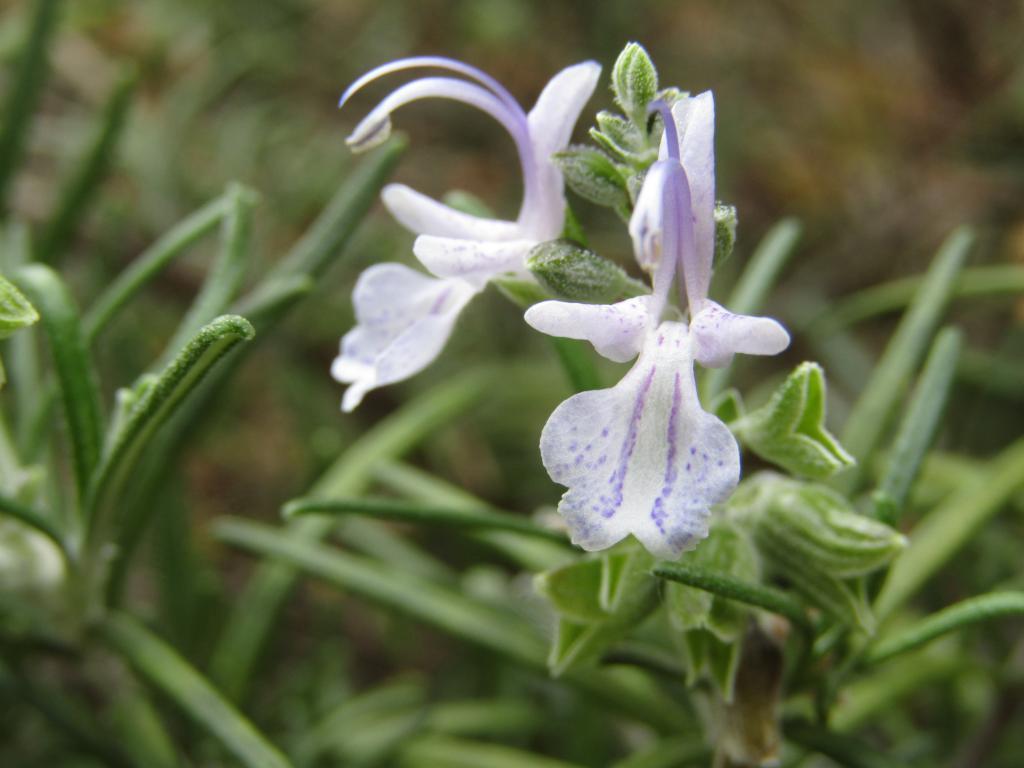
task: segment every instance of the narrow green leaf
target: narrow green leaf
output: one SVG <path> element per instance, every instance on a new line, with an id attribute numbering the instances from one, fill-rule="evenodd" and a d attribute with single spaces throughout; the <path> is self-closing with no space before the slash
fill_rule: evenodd
<path id="1" fill-rule="evenodd" d="M 581 768 L 576 765 L 501 745 L 457 739 L 448 736 L 430 735 L 414 739 L 401 749 L 397 764 L 401 768 Z"/>
<path id="2" fill-rule="evenodd" d="M 8 195 L 12 179 L 22 157 L 28 126 L 48 75 L 48 50 L 57 26 L 61 0 L 36 0 L 29 30 L 18 64 L 7 90 L 8 95 L 2 109 L 3 125 L 0 129 L 0 212 L 6 212 Z"/>
<path id="3" fill-rule="evenodd" d="M 282 277 L 298 274 L 303 274 L 318 277 L 345 246 L 376 200 L 380 189 L 386 182 L 407 146 L 407 142 L 399 138 L 394 138 L 356 167 L 305 234 L 269 274 L 261 286 L 266 287 Z"/>
<path id="4" fill-rule="evenodd" d="M 125 305 L 175 258 L 215 228 L 222 220 L 229 209 L 228 197 L 223 195 L 206 204 L 169 229 L 116 277 L 85 314 L 83 323 L 87 340 L 91 344 Z"/>
<path id="5" fill-rule="evenodd" d="M 909 381 L 931 343 L 932 336 L 944 311 L 953 287 L 975 236 L 969 228 L 960 228 L 947 238 L 934 259 L 910 307 L 891 338 L 867 385 L 848 416 L 842 438 L 843 444 L 859 463 L 837 480 L 837 486 L 846 492 L 856 491 L 864 477 L 864 469 L 879 444 L 895 410 L 905 393 Z"/>
<path id="6" fill-rule="evenodd" d="M 956 370 L 963 335 L 955 328 L 947 327 L 937 335 L 898 430 L 884 475 L 873 498 L 876 517 L 889 525 L 896 525 L 925 455 L 934 440 Z"/>
<path id="7" fill-rule="evenodd" d="M 77 700 L 66 687 L 54 690 L 43 686 L 42 675 L 29 675 L 11 665 L 8 670 L 0 663 L 0 683 L 5 688 L 10 687 L 17 694 L 18 698 L 40 713 L 59 733 L 78 749 L 97 758 L 113 768 L 138 768 L 122 747 L 101 735 L 103 730 L 97 722 L 93 708 Z"/>
<path id="8" fill-rule="evenodd" d="M 1019 401 L 1024 400 L 1024 363 L 1010 351 L 1002 353 L 993 353 L 971 348 L 967 348 L 962 351 L 957 371 L 958 380 L 969 384 L 986 395 L 992 395 L 1011 400 Z"/>
<path id="9" fill-rule="evenodd" d="M 87 345 L 75 301 L 58 275 L 45 265 L 31 264 L 21 268 L 12 276 L 15 282 L 34 304 L 41 317 L 43 329 L 48 339 L 68 425 L 76 480 L 80 500 L 84 500 L 91 477 L 100 455 L 102 427 L 100 400 L 96 376 L 87 352 Z"/>
<path id="10" fill-rule="evenodd" d="M 834 730 L 841 732 L 854 732 L 873 720 L 886 717 L 895 711 L 900 711 L 903 700 L 925 687 L 969 670 L 974 672 L 976 665 L 962 654 L 933 654 L 929 648 L 927 652 L 918 652 L 902 659 L 900 663 L 889 665 L 863 677 L 853 680 L 843 688 L 830 722 Z"/>
<path id="11" fill-rule="evenodd" d="M 62 186 L 56 205 L 56 211 L 44 231 L 38 244 L 37 258 L 42 262 L 57 263 L 63 260 L 67 248 L 91 203 L 95 200 L 97 189 L 106 176 L 113 161 L 116 147 L 126 120 L 137 80 L 135 72 L 129 72 L 120 78 L 106 104 L 86 145 L 85 149 L 67 180 Z"/>
<path id="12" fill-rule="evenodd" d="M 805 720 L 794 720 L 785 722 L 783 730 L 787 739 L 797 745 L 814 751 L 831 758 L 844 768 L 897 768 L 903 764 L 875 751 L 866 744 L 847 735 L 838 733 Z"/>
<path id="13" fill-rule="evenodd" d="M 99 631 L 106 643 L 127 661 L 143 678 L 170 698 L 202 728 L 216 738 L 247 768 L 289 768 L 290 762 L 236 710 L 231 706 L 213 686 L 169 646 L 133 618 L 121 612 L 113 612 L 100 623 Z"/>
<path id="14" fill-rule="evenodd" d="M 293 535 L 286 535 L 281 529 L 241 519 L 225 518 L 215 523 L 214 534 L 217 538 L 287 564 L 392 609 L 480 645 L 494 652 L 546 674 L 544 643 L 525 622 L 515 616 L 417 575 L 402 571 L 391 564 L 348 553 Z M 646 680 L 631 676 L 587 670 L 583 673 L 571 673 L 565 677 L 574 686 L 618 711 L 649 723 L 661 730 L 674 730 L 684 716 L 679 707 L 664 697 Z"/>
<path id="15" fill-rule="evenodd" d="M 845 328 L 877 316 L 900 310 L 910 304 L 919 290 L 924 279 L 920 276 L 912 276 L 877 285 L 843 298 L 829 305 L 806 323 L 806 327 L 817 335 L 826 338 Z M 967 268 L 962 270 L 951 292 L 952 298 L 984 298 L 1004 296 L 1016 296 L 1024 293 L 1024 266 L 1012 265 L 995 265 Z"/>
<path id="16" fill-rule="evenodd" d="M 109 437 L 109 444 L 90 488 L 88 503 L 89 528 L 86 549 L 86 590 L 101 589 L 100 583 L 105 576 L 105 547 L 116 528 L 119 507 L 118 500 L 125 482 L 132 474 L 140 457 L 159 428 L 218 361 L 236 345 L 253 338 L 254 331 L 250 323 L 242 317 L 228 315 L 218 318 L 201 329 L 137 400 L 128 413 L 121 428 Z"/>
<path id="17" fill-rule="evenodd" d="M 385 460 L 376 464 L 373 471 L 373 477 L 383 488 L 412 501 L 470 510 L 490 508 L 485 502 L 452 483 L 418 468 L 401 462 Z M 509 558 L 520 567 L 533 572 L 544 571 L 565 563 L 572 556 L 564 545 L 564 540 L 557 543 L 501 531 L 480 531 L 473 534 L 474 538 Z"/>
<path id="18" fill-rule="evenodd" d="M 369 516 L 378 519 L 471 530 L 500 530 L 509 531 L 562 543 L 568 543 L 565 534 L 541 527 L 524 517 L 482 509 L 457 508 L 408 503 L 385 498 L 315 499 L 301 498 L 289 501 L 282 510 L 285 519 L 312 514 L 340 516 L 349 515 Z"/>
<path id="19" fill-rule="evenodd" d="M 1024 438 L 1016 442 L 993 459 L 973 480 L 951 495 L 916 526 L 909 546 L 892 567 L 877 599 L 875 609 L 880 618 L 888 616 L 908 600 L 973 537 L 978 528 L 1024 487 Z"/>
<path id="20" fill-rule="evenodd" d="M 534 666 L 544 662 L 544 646 L 539 636 L 510 614 L 384 563 L 290 535 L 275 527 L 235 518 L 222 518 L 215 523 L 214 534 L 219 540 L 286 562 L 335 585 L 390 607 L 510 658 Z"/>
<path id="21" fill-rule="evenodd" d="M 959 630 L 964 627 L 1002 617 L 1024 615 L 1024 592 L 994 592 L 965 600 L 934 613 L 916 624 L 889 637 L 884 637 L 869 648 L 864 659 L 865 664 L 877 664 L 904 653 L 915 650 L 945 634 Z"/>
<path id="22" fill-rule="evenodd" d="M 378 462 L 404 454 L 433 432 L 449 423 L 474 403 L 486 392 L 492 381 L 490 373 L 464 373 L 459 377 L 407 404 L 363 435 L 326 471 L 310 491 L 317 496 L 350 496 L 359 494 L 366 488 Z M 276 619 L 277 613 L 296 580 L 295 569 L 281 563 L 266 563 L 259 568 L 236 603 L 211 660 L 211 674 L 230 698 L 236 700 L 243 694 L 254 666 Z M 332 520 L 305 519 L 288 526 L 288 537 L 314 540 L 321 538 L 338 525 Z M 347 520 L 346 535 L 361 531 L 370 536 L 375 529 L 369 521 Z"/>
<path id="23" fill-rule="evenodd" d="M 37 511 L 22 503 L 3 494 L 0 494 L 0 515 L 6 515 L 20 521 L 46 536 L 54 542 L 67 557 L 67 548 L 61 531 L 49 520 Z"/>
<path id="24" fill-rule="evenodd" d="M 255 193 L 239 184 L 231 183 L 224 194 L 225 210 L 222 225 L 220 249 L 197 296 L 169 342 L 162 359 L 166 362 L 205 324 L 227 311 L 241 286 L 245 275 L 250 253 L 252 214 L 257 198 Z"/>
<path id="25" fill-rule="evenodd" d="M 713 757 L 703 736 L 682 736 L 662 740 L 649 747 L 637 751 L 628 757 L 613 764 L 612 768 L 681 768 L 685 766 L 706 766 L 712 764 Z"/>
<path id="26" fill-rule="evenodd" d="M 652 572 L 656 577 L 704 590 L 727 599 L 737 601 L 781 615 L 789 619 L 795 626 L 808 634 L 813 634 L 813 627 L 807 614 L 800 602 L 786 593 L 773 587 L 741 581 L 727 576 L 683 563 L 660 562 L 655 565 Z"/>
<path id="27" fill-rule="evenodd" d="M 732 313 L 753 315 L 758 313 L 793 253 L 801 235 L 802 225 L 794 219 L 783 219 L 774 225 L 762 238 L 725 304 Z M 702 393 L 709 398 L 715 397 L 728 386 L 734 363 L 724 367 L 706 371 L 702 383 Z"/>

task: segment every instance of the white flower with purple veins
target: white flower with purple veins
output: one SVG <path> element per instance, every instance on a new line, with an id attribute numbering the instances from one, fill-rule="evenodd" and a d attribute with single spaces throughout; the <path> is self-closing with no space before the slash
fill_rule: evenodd
<path id="1" fill-rule="evenodd" d="M 605 549 L 632 533 L 654 556 L 674 559 L 707 536 L 711 506 L 726 499 L 740 480 L 739 448 L 727 425 L 700 407 L 694 375 L 694 360 L 712 368 L 727 364 L 735 353 L 776 355 L 788 346 L 789 335 L 775 320 L 731 314 L 707 298 L 714 252 L 714 107 L 711 92 L 681 99 L 670 111 L 664 103 L 655 104 L 666 120 L 660 159 L 649 169 L 629 225 L 637 260 L 653 277 L 653 294 L 609 305 L 590 305 L 546 300 L 526 312 L 527 323 L 546 334 L 589 340 L 598 352 L 617 362 L 640 356 L 624 378 L 612 388 L 577 394 L 561 404 L 548 420 L 541 435 L 541 456 L 552 479 L 568 488 L 559 505 L 575 543 L 589 551 Z M 680 299 L 686 301 L 690 323 L 668 303 L 672 285 L 678 282 Z"/>
<path id="2" fill-rule="evenodd" d="M 396 61 L 375 69 L 352 84 L 342 97 L 341 105 L 367 84 L 384 75 L 411 68 L 439 68 L 463 77 L 425 77 L 405 84 L 388 95 L 361 121 L 346 142 L 357 152 L 385 141 L 390 132 L 390 114 L 401 106 L 423 98 L 443 98 L 465 103 L 487 113 L 504 127 L 515 143 L 523 174 L 524 197 L 516 221 L 485 218 L 465 214 L 398 183 L 386 186 L 381 194 L 385 206 L 402 225 L 418 235 L 413 251 L 434 278 L 397 263 L 374 264 L 360 276 L 353 294 L 357 326 L 342 338 L 340 353 L 332 365 L 332 377 L 349 385 L 341 404 L 349 412 L 374 388 L 406 379 L 423 369 L 440 354 L 463 307 L 493 278 L 507 274 L 529 278 L 524 259 L 535 244 L 559 237 L 563 227 L 566 207 L 562 175 L 550 156 L 566 147 L 579 114 L 595 88 L 601 67 L 589 61 L 564 69 L 549 82 L 528 114 L 495 79 L 467 64 L 440 57 L 418 57 Z"/>

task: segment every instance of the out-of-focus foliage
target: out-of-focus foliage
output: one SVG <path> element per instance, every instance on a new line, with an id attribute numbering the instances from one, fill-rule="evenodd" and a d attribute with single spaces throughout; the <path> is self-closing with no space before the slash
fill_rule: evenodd
<path id="1" fill-rule="evenodd" d="M 17 108 L 0 115 L 4 213 L 0 272 L 17 280 L 44 320 L 6 339 L 0 462 L 5 510 L 2 564 L 4 640 L 0 648 L 0 763 L 15 765 L 220 765 L 230 753 L 272 766 L 279 747 L 296 765 L 597 766 L 634 753 L 633 765 L 708 765 L 709 757 L 682 683 L 688 676 L 720 694 L 806 684 L 783 714 L 791 764 L 828 765 L 807 748 L 847 765 L 888 765 L 857 746 L 865 742 L 909 765 L 1018 766 L 1024 754 L 1020 623 L 1008 618 L 923 647 L 950 629 L 1020 612 L 1024 352 L 1024 11 L 1013 1 L 913 0 L 848 3 L 408 1 L 316 0 L 39 0 L 0 3 L 0 98 Z M 584 561 L 557 543 L 486 528 L 497 508 L 547 515 L 556 495 L 536 456 L 540 424 L 569 389 L 549 348 L 522 332 L 521 313 L 492 291 L 461 320 L 462 331 L 432 370 L 369 399 L 357 415 L 342 417 L 327 369 L 339 336 L 352 322 L 349 293 L 360 268 L 380 259 L 411 261 L 411 240 L 377 206 L 329 272 L 337 238 L 310 226 L 357 167 L 342 141 L 377 93 L 335 110 L 342 88 L 371 66 L 408 54 L 441 53 L 481 66 L 529 104 L 554 70 L 589 57 L 610 66 L 627 40 L 642 40 L 666 83 L 716 92 L 718 193 L 740 213 L 734 256 L 723 264 L 712 290 L 738 312 L 759 304 L 794 330 L 794 348 L 781 363 L 747 362 L 731 371 L 751 414 L 771 412 L 771 394 L 802 359 L 820 359 L 829 375 L 829 423 L 859 466 L 813 492 L 833 525 L 806 539 L 807 546 L 844 534 L 843 546 L 872 556 L 870 568 L 833 574 L 829 594 L 805 595 L 815 626 L 795 597 L 808 567 L 784 537 L 821 521 L 792 504 L 774 522 L 767 502 L 756 527 L 780 554 L 730 571 L 715 558 L 754 546 L 743 537 L 700 551 L 719 579 L 697 570 L 651 577 L 633 552 Z M 429 103 L 408 108 L 395 122 L 416 141 L 394 176 L 432 194 L 468 189 L 504 216 L 517 206 L 513 147 L 486 118 Z M 139 546 L 129 565 L 112 565 L 109 617 L 76 645 L 34 645 L 32 605 L 75 638 L 67 604 L 53 600 L 66 568 L 53 529 L 76 531 L 77 520 L 34 520 L 35 508 L 72 509 L 84 498 L 100 507 L 115 498 L 121 546 Z M 305 540 L 280 535 L 280 506 L 311 493 L 353 499 L 368 491 L 468 513 L 450 525 L 378 528 L 355 516 L 341 524 L 344 550 L 309 540 L 337 522 L 300 518 Z M 169 227 L 198 210 L 183 235 L 193 245 L 107 325 L 95 302 L 143 252 L 158 262 Z M 226 617 L 255 583 L 291 585 L 292 571 L 253 563 L 221 542 L 271 555 L 317 576 L 225 636 Z M 969 238 L 953 239 L 927 280 L 935 299 L 875 366 L 919 282 L 886 284 L 924 273 L 939 242 L 964 221 L 980 234 L 964 270 Z M 590 248 L 630 270 L 629 244 L 615 215 L 573 196 Z M 816 418 L 799 418 L 790 438 L 811 434 L 826 460 L 801 473 L 822 478 L 849 459 Z M 651 644 L 666 628 L 643 622 L 659 594 L 685 615 L 677 654 Z M 888 563 L 903 543 L 883 525 L 854 526 L 849 515 L 868 511 L 909 534 L 910 545 L 882 586 L 869 572 Z M 30 33 L 52 40 L 35 79 L 19 91 L 18 66 Z M 207 402 L 190 377 L 209 368 L 215 407 L 163 422 L 172 405 Z M 248 323 L 200 315 L 230 307 L 257 326 L 245 363 L 218 347 L 250 336 Z M 794 455 L 771 432 L 753 452 L 790 470 Z M 788 631 L 791 650 L 817 630 L 815 645 L 784 661 L 764 638 Z M 880 369 L 866 429 L 848 426 L 867 384 Z M 810 680 L 822 705 L 835 705 L 828 732 L 811 725 Z M 559 616 L 553 654 L 542 639 L 557 628 L 529 575 L 538 572 Z M 846 628 L 877 619 L 886 634 L 873 646 Z M 963 328 L 962 350 L 944 330 L 918 374 L 941 318 Z M 784 215 L 802 221 L 799 249 L 791 223 L 753 246 Z M 801 413 L 817 416 L 823 392 L 806 387 Z M 110 449 L 139 473 L 103 473 Z M 31 254 L 61 268 L 59 285 L 46 266 L 22 267 Z M 619 109 L 602 89 L 588 111 Z M 743 716 L 711 696 L 723 722 Z M 701 383 L 712 395 L 726 382 L 712 372 Z M 754 615 L 758 634 L 732 643 Z M 277 746 L 233 716 L 236 708 Z M 280 308 L 305 297 L 279 325 Z M 574 669 L 603 659 L 614 669 Z M 243 654 L 237 636 L 257 638 Z M 762 468 L 748 452 L 745 473 Z"/>

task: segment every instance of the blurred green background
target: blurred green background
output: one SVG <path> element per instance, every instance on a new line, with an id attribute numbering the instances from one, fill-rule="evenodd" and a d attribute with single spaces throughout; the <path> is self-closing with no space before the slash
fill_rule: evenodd
<path id="1" fill-rule="evenodd" d="M 1024 263 L 1024 10 L 1017 0 L 867 0 L 858 3 L 726 0 L 569 2 L 338 0 L 76 0 L 66 3 L 52 59 L 53 73 L 32 123 L 27 159 L 12 191 L 12 212 L 29 223 L 42 224 L 105 99 L 128 69 L 140 80 L 114 168 L 63 261 L 83 304 L 164 230 L 237 179 L 259 191 L 255 243 L 258 263 L 269 267 L 304 230 L 354 163 L 343 141 L 349 129 L 402 77 L 373 86 L 339 113 L 335 103 L 346 85 L 370 67 L 402 56 L 433 53 L 465 60 L 495 75 L 528 107 L 554 71 L 587 58 L 609 67 L 625 42 L 636 39 L 650 51 L 665 84 L 717 95 L 718 196 L 740 209 L 739 249 L 718 279 L 720 292 L 769 226 L 784 215 L 799 218 L 805 229 L 801 247 L 768 311 L 797 331 L 796 343 L 782 360 L 745 366 L 746 384 L 755 386 L 800 361 L 825 355 L 799 333 L 836 296 L 921 270 L 943 237 L 961 223 L 977 224 L 983 237 L 971 263 Z M 411 381 L 373 394 L 354 416 L 338 412 L 341 389 L 326 374 L 341 334 L 351 326 L 350 290 L 361 267 L 384 259 L 411 262 L 411 239 L 378 206 L 341 262 L 277 337 L 248 362 L 182 468 L 181 498 L 166 501 L 186 507 L 194 523 L 188 534 L 206 557 L 194 577 L 209 591 L 209 607 L 180 645 L 201 657 L 217 614 L 250 565 L 214 548 L 201 523 L 223 513 L 277 520 L 280 503 L 296 495 L 359 433 L 409 397 L 479 361 L 548 359 L 523 392 L 503 391 L 466 421 L 430 440 L 415 461 L 486 499 L 521 511 L 558 499 L 536 456 L 536 440 L 547 413 L 569 392 L 547 345 L 524 332 L 518 311 L 492 292 L 471 307 L 441 362 Z M 435 637 L 409 648 L 401 621 L 309 588 L 294 598 L 258 692 L 272 717 L 301 722 L 318 692 L 344 678 L 356 688 L 401 670 L 459 670 L 459 649 Z M 451 189 L 468 189 L 506 215 L 516 211 L 520 192 L 512 144 L 493 122 L 461 106 L 427 101 L 401 110 L 394 123 L 412 139 L 396 178 L 436 197 Z M 957 392 L 950 435 L 958 448 L 987 453 L 1022 433 L 1019 370 L 1024 306 L 1003 299 L 957 307 L 956 318 L 1011 378 L 996 386 L 989 367 L 966 372 Z M 99 349 L 107 395 L 158 356 L 201 281 L 214 246 L 208 244 L 173 266 L 120 320 Z M 601 253 L 628 265 L 630 252 L 624 227 L 606 212 L 574 198 L 572 203 Z M 0 19 L 0 59 L 6 80 L 23 36 L 29 3 L 5 1 Z M 839 415 L 868 370 L 847 354 L 845 370 L 830 371 Z M 885 317 L 864 324 L 853 341 L 867 353 L 880 347 L 893 324 Z M 611 106 L 605 78 L 576 130 L 581 142 L 596 110 Z M 1020 556 L 994 544 L 990 569 Z M 145 603 L 152 589 L 143 579 L 132 586 L 136 601 Z"/>

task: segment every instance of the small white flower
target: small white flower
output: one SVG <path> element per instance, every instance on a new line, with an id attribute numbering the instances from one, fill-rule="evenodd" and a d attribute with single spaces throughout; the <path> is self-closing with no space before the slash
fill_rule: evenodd
<path id="1" fill-rule="evenodd" d="M 472 105 L 496 119 L 508 132 L 516 146 L 523 174 L 524 196 L 516 221 L 476 217 L 453 209 L 406 186 L 392 183 L 383 189 L 382 200 L 395 219 L 418 235 L 413 252 L 435 279 L 396 264 L 375 265 L 360 278 L 353 295 L 358 325 L 342 339 L 341 352 L 332 365 L 332 376 L 349 385 L 341 407 L 350 412 L 371 389 L 408 378 L 426 367 L 442 351 L 462 307 L 494 277 L 506 274 L 530 277 L 523 263 L 534 244 L 559 237 L 564 223 L 565 203 L 562 175 L 550 156 L 566 147 L 576 120 L 595 87 L 601 67 L 590 61 L 566 68 L 550 81 L 528 115 L 499 82 L 467 64 L 439 57 L 421 57 L 397 61 L 373 70 L 358 80 L 343 94 L 341 105 L 366 84 L 386 74 L 410 68 L 428 67 L 447 70 L 467 78 L 427 77 L 410 82 L 389 94 L 361 121 L 347 141 L 357 151 L 379 144 L 390 134 L 390 114 L 400 106 L 424 98 L 445 98 Z"/>
<path id="2" fill-rule="evenodd" d="M 546 334 L 589 340 L 600 354 L 621 363 L 639 354 L 638 361 L 613 388 L 577 394 L 559 405 L 544 427 L 540 445 L 543 462 L 553 480 L 568 487 L 558 508 L 568 523 L 574 543 L 589 551 L 605 549 L 632 533 L 655 556 L 674 559 L 706 537 L 712 505 L 726 500 L 738 482 L 740 473 L 739 447 L 727 426 L 699 404 L 693 369 L 694 360 L 709 366 L 726 365 L 735 353 L 775 354 L 788 347 L 789 335 L 775 320 L 735 315 L 707 299 L 714 251 L 714 212 L 713 100 L 709 92 L 677 102 L 672 112 L 660 105 L 667 124 L 660 158 L 648 172 L 629 226 L 637 260 L 653 277 L 653 294 L 606 306 L 547 301 L 529 308 L 526 322 Z M 690 323 L 664 318 L 671 287 L 678 280 L 689 310 Z"/>

